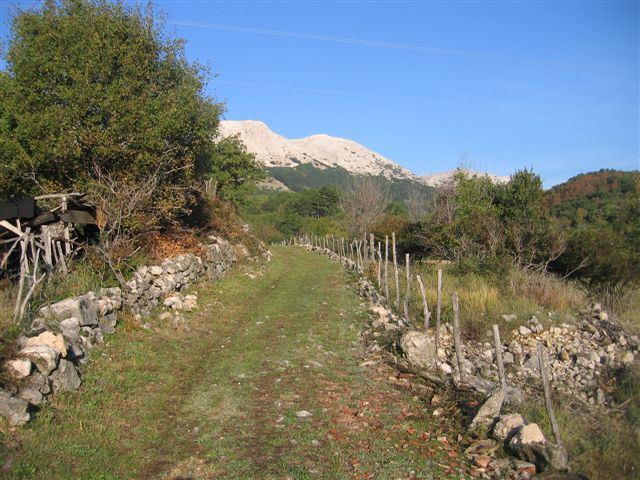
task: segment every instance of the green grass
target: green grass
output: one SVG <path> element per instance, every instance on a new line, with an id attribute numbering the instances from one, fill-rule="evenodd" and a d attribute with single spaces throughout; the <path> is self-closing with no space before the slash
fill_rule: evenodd
<path id="1" fill-rule="evenodd" d="M 106 345 L 93 351 L 91 364 L 83 368 L 83 385 L 78 392 L 55 397 L 28 426 L 4 438 L 2 456 L 7 467 L 1 474 L 8 478 L 94 479 L 117 478 L 170 478 L 279 479 L 406 478 L 414 472 L 414 478 L 460 478 L 464 465 L 456 439 L 461 419 L 455 414 L 432 418 L 430 405 L 395 389 L 385 379 L 394 373 L 386 366 L 371 371 L 360 368 L 358 331 L 367 313 L 352 286 L 353 280 L 340 265 L 301 249 L 276 247 L 274 261 L 252 280 L 240 270 L 222 282 L 198 285 L 199 308 L 187 316 L 189 329 L 176 330 L 151 320 L 151 329 L 142 328 L 128 319 Z M 298 419 L 294 412 L 305 409 L 313 413 L 310 419 Z M 448 442 L 437 438 L 448 434 Z"/>
<path id="2" fill-rule="evenodd" d="M 439 265 L 425 262 L 411 265 L 411 274 L 420 274 L 425 286 L 428 305 L 432 315 L 430 324 L 434 326 L 437 295 L 437 268 L 443 269 L 442 314 L 442 322 L 450 322 L 453 316 L 451 294 L 455 291 L 459 296 L 461 328 L 464 336 L 469 339 L 483 339 L 486 332 L 491 330 L 491 324 L 498 323 L 504 335 L 525 322 L 535 315 L 544 324 L 561 323 L 568 320 L 577 310 L 585 305 L 586 299 L 576 287 L 551 276 L 538 276 L 511 271 L 499 278 L 471 273 L 461 273 L 454 265 L 443 263 Z M 414 277 L 409 305 L 410 317 L 418 328 L 423 324 L 423 306 L 418 284 Z M 402 314 L 406 286 L 404 266 L 399 266 L 400 292 L 400 305 L 396 310 Z M 391 302 L 394 305 L 396 297 L 393 266 L 390 261 L 388 273 Z M 368 273 L 371 280 L 377 283 L 377 266 L 372 266 Z M 517 321 L 505 322 L 501 316 L 506 314 L 517 314 Z"/>
<path id="3" fill-rule="evenodd" d="M 637 456 L 640 451 L 640 370 L 636 364 L 633 368 L 620 373 L 617 379 L 618 387 L 614 397 L 618 405 L 623 405 L 621 409 L 612 411 L 590 408 L 577 404 L 568 397 L 557 395 L 553 405 L 561 432 L 561 437 L 569 452 L 571 465 L 574 470 L 588 476 L 591 480 L 632 479 L 640 479 L 640 463 Z M 543 429 L 547 438 L 553 438 L 543 401 L 539 400 L 527 402 L 520 407 L 521 412 L 529 421 L 538 423 Z"/>

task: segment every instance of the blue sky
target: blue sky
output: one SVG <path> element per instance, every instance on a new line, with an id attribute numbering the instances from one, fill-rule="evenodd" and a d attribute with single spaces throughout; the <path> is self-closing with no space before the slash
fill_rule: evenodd
<path id="1" fill-rule="evenodd" d="M 455 168 L 463 156 L 472 168 L 507 175 L 519 168 L 532 167 L 549 187 L 579 173 L 605 168 L 640 169 L 640 2 L 378 2 L 368 1 L 314 2 L 268 1 L 264 2 L 192 1 L 154 1 L 166 15 L 168 31 L 185 39 L 188 58 L 204 63 L 217 75 L 208 86 L 208 93 L 227 103 L 227 119 L 259 119 L 284 136 L 295 138 L 320 133 L 353 139 L 419 174 Z M 2 37 L 7 37 L 9 10 L 18 2 L 1 2 Z"/>

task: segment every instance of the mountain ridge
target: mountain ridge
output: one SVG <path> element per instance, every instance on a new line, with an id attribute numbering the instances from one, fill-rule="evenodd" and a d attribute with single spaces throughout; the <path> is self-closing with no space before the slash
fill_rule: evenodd
<path id="1" fill-rule="evenodd" d="M 459 169 L 419 176 L 380 154 L 350 139 L 332 136 L 322 133 L 301 138 L 289 139 L 271 130 L 264 122 L 257 120 L 222 120 L 220 124 L 219 135 L 223 137 L 238 135 L 250 153 L 254 153 L 257 160 L 268 168 L 294 168 L 307 164 L 320 169 L 341 168 L 352 174 L 377 176 L 389 179 L 408 180 L 432 187 L 436 187 L 450 180 Z M 487 176 L 495 182 L 507 182 L 509 177 L 495 175 L 463 169 L 470 176 Z"/>

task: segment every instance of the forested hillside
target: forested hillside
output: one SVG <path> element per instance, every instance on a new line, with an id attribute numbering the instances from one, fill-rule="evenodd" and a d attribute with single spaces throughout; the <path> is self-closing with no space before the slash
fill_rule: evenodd
<path id="1" fill-rule="evenodd" d="M 354 175 L 345 169 L 340 167 L 327 168 L 321 169 L 309 164 L 303 164 L 295 168 L 283 167 L 271 167 L 267 169 L 272 176 L 294 191 L 299 191 L 309 188 L 320 188 L 326 186 L 333 186 L 345 189 L 352 180 Z M 388 184 L 389 194 L 395 200 L 404 201 L 413 193 L 417 190 L 427 198 L 429 199 L 433 196 L 434 188 L 409 179 L 374 177 Z"/>
<path id="2" fill-rule="evenodd" d="M 553 264 L 554 269 L 564 275 L 568 275 L 584 284 L 590 292 L 611 304 L 619 303 L 640 281 L 640 197 L 640 171 L 628 172 L 604 169 L 597 172 L 582 174 L 547 191 L 545 197 L 551 212 L 559 221 L 566 239 L 566 250 Z"/>
<path id="3" fill-rule="evenodd" d="M 614 223 L 620 220 L 621 210 L 627 204 L 638 200 L 638 195 L 640 191 L 640 172 L 636 171 L 631 172 L 603 169 L 597 172 L 585 173 L 572 178 L 567 181 L 548 190 L 545 195 L 547 203 L 553 215 L 560 219 L 563 224 L 575 227 L 583 224 L 598 223 Z"/>

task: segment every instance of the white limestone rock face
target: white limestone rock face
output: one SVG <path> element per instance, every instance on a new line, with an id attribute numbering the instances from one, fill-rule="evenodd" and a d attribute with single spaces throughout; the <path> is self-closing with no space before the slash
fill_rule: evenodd
<path id="1" fill-rule="evenodd" d="M 399 165 L 377 153 L 351 140 L 320 134 L 298 139 L 289 139 L 272 131 L 264 122 L 248 120 L 238 121 L 225 120 L 220 123 L 220 137 L 226 137 L 238 134 L 248 150 L 256 155 L 256 159 L 267 167 L 295 167 L 301 164 L 310 164 L 318 168 L 341 167 L 352 173 L 362 175 L 380 175 L 388 178 L 411 179 L 418 181 L 418 177 Z"/>

